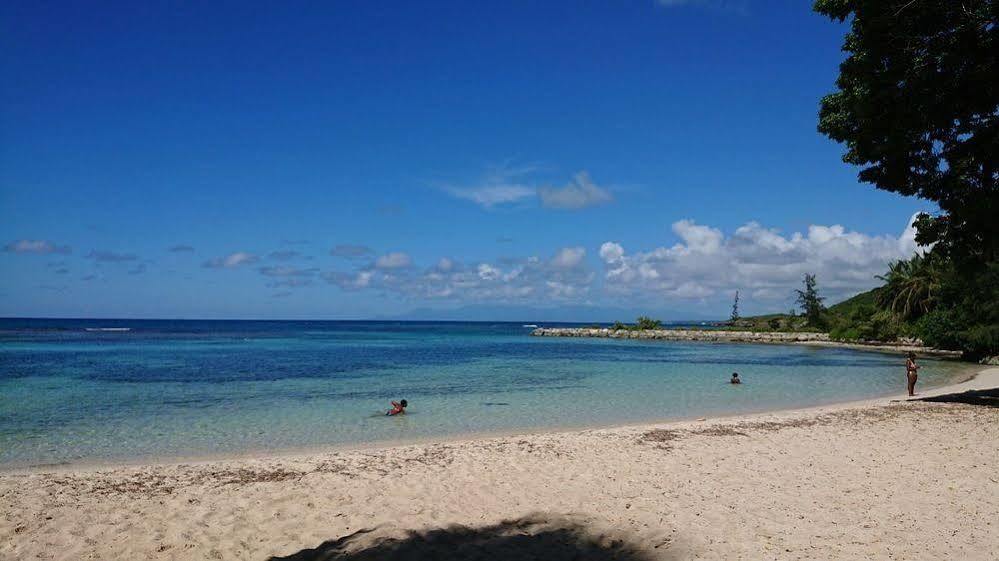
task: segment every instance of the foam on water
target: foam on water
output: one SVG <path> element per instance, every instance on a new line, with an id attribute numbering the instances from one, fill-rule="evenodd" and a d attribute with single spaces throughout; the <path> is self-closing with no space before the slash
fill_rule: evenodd
<path id="1" fill-rule="evenodd" d="M 904 389 L 904 369 L 898 356 L 838 349 L 785 346 L 542 338 L 533 338 L 520 324 L 360 322 L 234 322 L 132 321 L 0 320 L 0 464 L 10 465 L 233 453 L 392 440 L 408 440 L 485 432 L 615 424 L 806 406 L 898 393 Z M 945 384 L 969 372 L 967 364 L 923 360 L 920 387 Z M 407 416 L 384 417 L 391 398 L 410 400 Z M 735 387 L 726 382 L 736 370 L 746 383 Z"/>

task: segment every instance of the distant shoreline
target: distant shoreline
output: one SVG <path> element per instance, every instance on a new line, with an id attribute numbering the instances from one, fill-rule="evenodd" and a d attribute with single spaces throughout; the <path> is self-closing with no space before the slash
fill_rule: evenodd
<path id="1" fill-rule="evenodd" d="M 790 344 L 852 349 L 893 353 L 904 353 L 913 352 L 920 355 L 941 358 L 959 359 L 963 354 L 959 351 L 952 351 L 917 345 L 850 342 L 832 340 L 827 333 L 803 332 L 766 332 L 686 329 L 630 330 L 617 330 L 606 328 L 557 327 L 550 328 L 541 327 L 532 331 L 531 336 L 546 337 L 603 338 L 672 341 L 743 343 L 760 344 Z"/>

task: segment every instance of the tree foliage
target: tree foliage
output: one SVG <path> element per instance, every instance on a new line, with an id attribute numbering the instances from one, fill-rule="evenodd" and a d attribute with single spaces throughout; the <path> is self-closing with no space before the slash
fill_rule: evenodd
<path id="1" fill-rule="evenodd" d="M 739 310 L 739 291 L 736 291 L 735 293 L 730 320 L 731 322 L 735 322 L 740 319 Z"/>
<path id="2" fill-rule="evenodd" d="M 641 316 L 637 318 L 636 325 L 637 329 L 642 330 L 656 330 L 662 328 L 662 321 L 645 316 Z"/>
<path id="3" fill-rule="evenodd" d="M 944 214 L 938 217 L 920 216 L 917 241 L 923 244 L 938 243 L 939 250 L 975 267 L 996 260 L 999 249 L 999 163 L 999 0 L 816 0 L 814 10 L 835 20 L 851 22 L 842 48 L 848 56 L 840 67 L 836 91 L 822 98 L 818 130 L 846 146 L 843 161 L 861 167 L 858 178 L 881 189 L 906 195 L 914 195 L 936 202 Z"/>
<path id="4" fill-rule="evenodd" d="M 816 277 L 812 274 L 805 274 L 803 281 L 804 290 L 796 290 L 797 296 L 797 302 L 801 308 L 809 327 L 822 327 L 824 323 L 822 315 L 825 308 L 823 305 L 824 298 L 818 295 Z"/>
<path id="5" fill-rule="evenodd" d="M 941 288 L 942 275 L 937 264 L 939 259 L 935 254 L 923 255 L 917 254 L 910 259 L 898 261 L 889 265 L 888 274 L 876 277 L 885 282 L 883 289 L 877 292 L 876 299 L 878 306 L 890 312 L 903 321 L 913 320 L 931 311 L 935 305 Z"/>

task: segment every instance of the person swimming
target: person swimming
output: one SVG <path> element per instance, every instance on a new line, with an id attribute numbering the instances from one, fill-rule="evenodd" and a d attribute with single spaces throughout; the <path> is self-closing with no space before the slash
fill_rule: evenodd
<path id="1" fill-rule="evenodd" d="M 730 382 L 732 384 L 741 384 L 741 378 L 740 380 L 739 375 L 737 372 L 733 372 Z"/>
<path id="2" fill-rule="evenodd" d="M 386 412 L 386 416 L 392 416 L 401 414 L 405 414 L 405 409 L 408 405 L 407 399 L 403 399 L 399 402 L 392 401 L 391 404 L 394 407 Z"/>

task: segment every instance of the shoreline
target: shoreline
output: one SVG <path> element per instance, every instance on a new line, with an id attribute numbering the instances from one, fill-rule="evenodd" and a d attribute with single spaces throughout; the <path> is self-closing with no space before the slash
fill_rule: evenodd
<path id="1" fill-rule="evenodd" d="M 977 405 L 967 392 L 989 388 L 988 401 L 999 397 L 999 367 L 982 369 L 973 379 L 929 390 L 912 399 L 894 396 L 794 410 L 684 421 L 317 453 L 202 462 L 0 473 L 0 558 L 315 561 L 335 559 L 435 558 L 502 559 L 629 559 L 635 561 L 672 561 L 678 559 L 994 559 L 999 556 L 999 488 L 994 469 L 999 411 L 994 401 Z M 943 394 L 942 402 L 920 401 Z"/>
<path id="2" fill-rule="evenodd" d="M 898 354 L 911 352 L 927 357 L 953 359 L 960 359 L 962 352 L 902 343 L 856 342 L 841 341 L 830 339 L 828 333 L 808 332 L 767 332 L 687 329 L 627 330 L 616 330 L 604 328 L 560 327 L 550 328 L 540 327 L 531 331 L 531 336 L 541 337 L 590 338 L 601 338 L 635 340 L 720 343 L 776 344 L 815 346 L 834 348 L 842 348 Z"/>
<path id="3" fill-rule="evenodd" d="M 601 424 L 475 432 L 414 439 L 379 441 L 270 450 L 262 449 L 241 452 L 203 455 L 151 456 L 128 459 L 89 460 L 78 462 L 9 466 L 0 465 L 0 477 L 8 475 L 30 475 L 64 473 L 96 473 L 108 469 L 125 468 L 192 466 L 273 460 L 297 460 L 333 454 L 359 452 L 384 451 L 401 448 L 456 444 L 464 444 L 508 438 L 565 435 L 598 431 L 633 430 L 644 430 L 669 426 L 683 426 L 693 423 L 719 423 L 757 420 L 763 418 L 787 418 L 832 413 L 850 409 L 884 406 L 902 401 L 918 401 L 922 399 L 967 391 L 999 389 L 999 368 L 991 365 L 971 372 L 969 377 L 957 382 L 929 389 L 911 398 L 902 393 L 862 399 L 808 406 L 735 413 L 730 415 L 695 417 L 690 416 L 605 425 Z"/>

